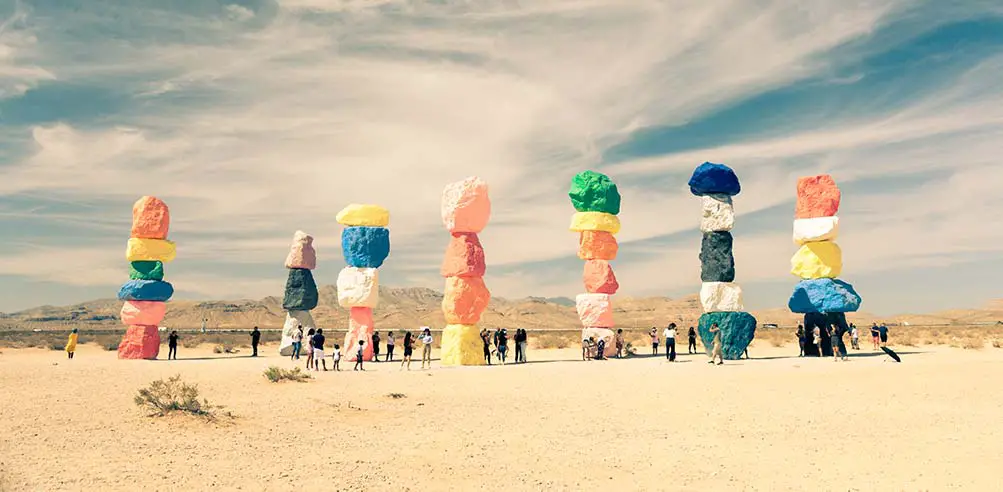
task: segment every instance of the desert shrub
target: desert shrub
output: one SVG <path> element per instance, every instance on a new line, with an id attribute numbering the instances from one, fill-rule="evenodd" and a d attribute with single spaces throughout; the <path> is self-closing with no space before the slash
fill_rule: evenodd
<path id="1" fill-rule="evenodd" d="M 994 348 L 1003 348 L 1003 342 L 1000 341 L 1002 340 L 997 339 L 993 339 L 991 343 Z"/>
<path id="2" fill-rule="evenodd" d="M 164 416 L 175 412 L 212 419 L 216 419 L 221 406 L 212 405 L 206 398 L 200 399 L 200 395 L 197 385 L 184 383 L 179 375 L 164 379 L 152 381 L 148 387 L 140 389 L 134 399 L 135 405 L 151 410 L 150 416 Z"/>
<path id="3" fill-rule="evenodd" d="M 274 383 L 284 381 L 305 382 L 310 379 L 312 379 L 312 376 L 304 372 L 298 367 L 291 370 L 283 369 L 276 366 L 271 366 L 262 373 L 268 380 Z"/>
<path id="4" fill-rule="evenodd" d="M 239 350 L 234 348 L 233 345 L 227 344 L 220 344 L 213 347 L 213 352 L 217 354 L 234 354 L 239 352 Z"/>
<path id="5" fill-rule="evenodd" d="M 197 336 L 187 336 L 181 338 L 180 343 L 184 348 L 193 349 L 198 347 L 204 342 L 201 338 Z"/>

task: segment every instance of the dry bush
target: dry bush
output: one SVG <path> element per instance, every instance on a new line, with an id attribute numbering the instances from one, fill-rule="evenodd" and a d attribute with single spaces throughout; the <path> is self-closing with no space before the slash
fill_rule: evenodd
<path id="1" fill-rule="evenodd" d="M 214 354 L 234 354 L 239 353 L 239 350 L 234 348 L 231 344 L 222 344 L 214 346 L 213 350 Z"/>
<path id="2" fill-rule="evenodd" d="M 151 382 L 147 388 L 140 389 L 134 399 L 135 405 L 152 410 L 150 416 L 165 416 L 172 413 L 179 413 L 214 420 L 219 416 L 219 412 L 223 407 L 211 404 L 206 398 L 199 399 L 200 395 L 197 385 L 184 383 L 179 374 L 165 380 L 161 379 Z M 227 412 L 225 416 L 232 416 Z"/>
<path id="3" fill-rule="evenodd" d="M 276 366 L 271 366 L 262 374 L 271 382 L 275 383 L 283 381 L 305 382 L 313 378 L 312 376 L 304 372 L 298 367 L 291 370 L 283 369 Z"/>
<path id="4" fill-rule="evenodd" d="M 1003 348 L 1003 341 L 1002 343 L 1000 339 L 994 339 L 991 341 L 991 345 L 995 348 Z"/>

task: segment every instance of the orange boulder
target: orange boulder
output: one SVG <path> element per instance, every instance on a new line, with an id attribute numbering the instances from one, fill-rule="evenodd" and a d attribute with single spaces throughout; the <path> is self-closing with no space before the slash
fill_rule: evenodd
<path id="1" fill-rule="evenodd" d="M 133 325 L 128 327 L 126 332 L 118 348 L 118 359 L 143 359 L 152 360 L 156 359 L 159 353 L 160 343 L 160 338 L 157 326 L 137 325 Z"/>
<path id="2" fill-rule="evenodd" d="M 803 177 L 799 178 L 797 188 L 797 198 L 795 216 L 798 219 L 825 217 L 831 217 L 837 214 L 841 198 L 841 193 L 833 178 L 829 175 L 817 175 L 819 176 Z"/>
<path id="3" fill-rule="evenodd" d="M 348 332 L 346 333 L 344 345 L 340 349 L 344 359 L 353 362 L 357 361 L 358 344 L 361 339 L 364 343 L 363 350 L 363 361 L 369 361 L 373 360 L 374 351 L 372 345 L 372 335 L 374 331 L 374 324 L 372 308 L 364 307 L 352 307 L 350 310 L 350 320 Z"/>
<path id="4" fill-rule="evenodd" d="M 589 293 L 615 294 L 619 286 L 613 270 L 608 261 L 604 260 L 587 260 L 585 264 L 583 278 L 586 290 Z"/>
<path id="5" fill-rule="evenodd" d="M 484 250 L 476 233 L 452 233 L 452 237 L 446 251 L 440 271 L 443 277 L 483 277 L 486 269 Z"/>
<path id="6" fill-rule="evenodd" d="M 447 324 L 464 324 L 469 325 L 476 324 L 480 319 L 481 315 L 488 305 L 490 300 L 490 293 L 481 277 L 446 277 L 442 308 Z"/>
<path id="7" fill-rule="evenodd" d="M 614 260 L 618 252 L 618 245 L 616 240 L 612 233 L 601 231 L 582 231 L 580 235 L 578 255 L 580 259 L 587 260 Z"/>
<path id="8" fill-rule="evenodd" d="M 136 201 L 133 207 L 133 223 L 131 233 L 131 237 L 135 238 L 152 239 L 166 239 L 168 235 L 170 220 L 170 214 L 167 205 L 161 200 L 155 197 L 149 196 L 145 196 Z"/>

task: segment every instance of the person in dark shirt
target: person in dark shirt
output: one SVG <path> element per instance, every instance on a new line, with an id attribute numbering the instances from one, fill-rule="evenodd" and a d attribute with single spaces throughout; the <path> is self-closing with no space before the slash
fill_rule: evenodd
<path id="1" fill-rule="evenodd" d="M 372 340 L 374 356 L 374 362 L 379 362 L 380 340 L 381 340 L 378 332 L 374 332 L 372 336 Z"/>
<path id="2" fill-rule="evenodd" d="M 521 329 L 521 339 L 520 343 L 521 349 L 521 362 L 526 364 L 527 359 L 526 359 L 528 344 L 528 333 L 526 329 Z"/>
<path id="3" fill-rule="evenodd" d="M 169 352 L 168 356 L 168 360 L 171 360 L 172 356 L 174 360 L 177 360 L 177 348 L 179 337 L 176 331 L 172 331 L 168 338 Z"/>
<path id="4" fill-rule="evenodd" d="M 503 365 L 506 363 L 507 346 L 508 342 L 507 329 L 501 329 L 498 333 L 497 345 L 500 359 Z"/>
<path id="5" fill-rule="evenodd" d="M 355 371 L 364 370 L 363 366 L 364 350 L 364 341 L 359 339 L 358 343 L 356 357 L 356 361 L 355 365 L 353 369 Z M 407 353 L 407 337 L 405 340 L 405 354 Z M 405 359 L 409 361 L 409 357 L 405 356 Z"/>
<path id="6" fill-rule="evenodd" d="M 799 324 L 797 328 L 796 335 L 797 336 L 800 349 L 799 357 L 804 357 L 805 341 L 805 333 L 803 325 Z"/>
<path id="7" fill-rule="evenodd" d="M 604 353 L 606 345 L 605 339 L 599 338 L 597 345 L 596 351 L 596 355 L 594 360 L 607 360 Z"/>
<path id="8" fill-rule="evenodd" d="M 488 365 L 492 365 L 491 359 L 490 338 L 489 331 L 485 328 L 480 331 L 480 336 L 483 346 L 483 353 L 485 361 Z"/>
<path id="9" fill-rule="evenodd" d="M 834 361 L 839 361 L 841 357 L 841 350 L 840 346 L 841 342 L 841 337 L 839 334 L 837 329 L 826 329 L 829 333 L 830 340 Z"/>
<path id="10" fill-rule="evenodd" d="M 880 340 L 880 344 L 882 347 L 886 346 L 888 339 L 888 327 L 883 324 L 878 327 L 879 336 Z"/>
<path id="11" fill-rule="evenodd" d="M 407 363 L 408 371 L 412 356 L 414 340 L 411 332 L 407 331 L 404 336 L 403 340 L 404 352 L 401 367 L 402 370 Z"/>
<path id="12" fill-rule="evenodd" d="M 323 334 L 323 330 L 318 328 L 311 340 L 313 348 L 314 367 L 315 371 L 319 371 L 319 367 L 318 362 L 322 365 L 325 372 L 327 371 L 326 365 L 326 361 L 324 353 L 324 345 L 326 338 Z"/>
<path id="13" fill-rule="evenodd" d="M 258 357 L 258 348 L 260 341 L 261 333 L 256 325 L 251 333 L 252 356 L 253 357 Z"/>
<path id="14" fill-rule="evenodd" d="M 876 323 L 873 323 L 870 330 L 872 338 L 873 346 L 874 351 L 879 349 L 879 338 L 880 332 Z"/>
<path id="15" fill-rule="evenodd" d="M 697 336 L 695 328 L 691 326 L 688 331 L 688 353 L 693 354 L 697 354 L 697 349 L 696 340 Z"/>
<path id="16" fill-rule="evenodd" d="M 513 341 L 515 345 L 515 362 L 520 364 L 522 357 L 522 328 L 518 328 L 513 338 Z"/>

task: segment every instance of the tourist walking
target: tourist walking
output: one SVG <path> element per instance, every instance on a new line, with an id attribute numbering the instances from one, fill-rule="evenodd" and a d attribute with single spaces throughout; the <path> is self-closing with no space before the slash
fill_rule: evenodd
<path id="1" fill-rule="evenodd" d="M 364 341 L 359 339 L 358 343 L 356 357 L 356 362 L 353 368 L 354 371 L 364 371 L 363 363 L 364 355 Z"/>
<path id="2" fill-rule="evenodd" d="M 69 335 L 65 348 L 68 355 L 68 359 L 73 359 L 76 348 L 78 341 L 78 329 L 74 328 Z"/>
<path id="3" fill-rule="evenodd" d="M 395 341 L 394 337 L 393 332 L 387 332 L 387 353 L 385 361 L 390 363 L 392 360 L 393 354 L 395 346 Z"/>
<path id="4" fill-rule="evenodd" d="M 422 365 L 423 370 L 427 361 L 429 370 L 431 367 L 431 360 L 432 346 L 434 340 L 428 327 L 424 327 L 420 340 L 423 344 Z"/>
<path id="5" fill-rule="evenodd" d="M 177 331 L 173 331 L 169 334 L 168 341 L 169 350 L 168 357 L 168 361 L 173 357 L 174 360 L 177 360 L 177 348 L 179 337 Z"/>
<path id="6" fill-rule="evenodd" d="M 499 333 L 497 345 L 501 362 L 504 365 L 507 359 L 507 354 L 508 342 L 507 329 L 502 328 Z"/>
<path id="7" fill-rule="evenodd" d="M 695 328 L 691 326 L 688 331 L 688 353 L 693 354 L 697 354 L 697 347 L 696 343 L 697 335 Z"/>
<path id="8" fill-rule="evenodd" d="M 381 339 L 378 332 L 374 332 L 372 336 L 372 343 L 374 355 L 374 362 L 379 362 L 380 343 Z"/>
<path id="9" fill-rule="evenodd" d="M 482 342 L 483 348 L 483 355 L 485 360 L 488 365 L 492 365 L 491 358 L 491 348 L 490 333 L 488 329 L 482 328 L 479 335 Z"/>
<path id="10" fill-rule="evenodd" d="M 796 335 L 798 339 L 798 342 L 800 350 L 799 357 L 804 357 L 805 345 L 806 340 L 805 339 L 805 331 L 803 325 L 799 324 L 796 331 Z"/>
<path id="11" fill-rule="evenodd" d="M 718 360 L 717 365 L 723 365 L 723 350 L 721 336 L 721 332 L 717 324 L 718 323 L 713 323 L 709 330 L 713 335 L 713 341 L 711 359 L 709 363 L 714 364 L 716 359 Z"/>
<path id="12" fill-rule="evenodd" d="M 323 366 L 325 373 L 327 370 L 326 365 L 326 361 L 324 353 L 324 345 L 326 338 L 323 334 L 323 330 L 318 328 L 312 339 L 313 351 L 313 362 L 315 371 L 319 371 L 318 363 Z"/>
<path id="13" fill-rule="evenodd" d="M 851 337 L 851 348 L 855 350 L 860 350 L 859 343 L 859 333 L 857 327 L 853 324 L 850 325 Z"/>
<path id="14" fill-rule="evenodd" d="M 314 362 L 313 345 L 312 341 L 316 331 L 316 330 L 312 328 L 308 330 L 305 338 L 307 345 L 307 356 L 306 360 L 307 370 L 313 369 Z"/>
<path id="15" fill-rule="evenodd" d="M 676 357 L 675 337 L 676 337 L 676 323 L 670 323 L 667 328 L 663 331 L 663 335 L 665 342 L 666 357 L 670 362 L 674 362 Z"/>
<path id="16" fill-rule="evenodd" d="M 292 339 L 292 349 L 291 360 L 297 360 L 300 358 L 300 354 L 302 346 L 302 341 L 304 337 L 303 329 L 302 325 L 298 325 L 296 330 L 293 333 L 291 337 Z"/>
<path id="17" fill-rule="evenodd" d="M 624 349 L 625 344 L 624 340 L 623 331 L 622 329 L 618 329 L 615 338 L 615 344 L 616 352 L 615 357 L 618 359 L 622 358 L 622 354 Z"/>
<path id="18" fill-rule="evenodd" d="M 659 340 L 656 327 L 652 327 L 650 331 L 650 335 L 652 350 L 652 355 L 657 355 L 658 346 L 659 344 Z"/>
<path id="19" fill-rule="evenodd" d="M 403 340 L 403 357 L 401 366 L 401 370 L 403 370 L 406 364 L 408 370 L 410 370 L 410 364 L 412 356 L 413 350 L 413 340 L 412 333 L 409 331 L 405 333 Z"/>
<path id="20" fill-rule="evenodd" d="M 261 333 L 256 325 L 251 333 L 252 357 L 258 357 L 258 348 L 260 341 Z"/>
<path id="21" fill-rule="evenodd" d="M 841 350 L 840 346 L 841 338 L 838 333 L 838 328 L 834 328 L 830 330 L 826 329 L 829 333 L 830 339 L 830 343 L 833 353 L 834 361 L 839 361 L 841 357 Z M 845 360 L 845 357 L 842 358 Z"/>
<path id="22" fill-rule="evenodd" d="M 871 329 L 870 328 L 872 338 L 873 346 L 874 351 L 879 349 L 880 333 L 879 329 L 876 323 L 873 323 Z"/>
<path id="23" fill-rule="evenodd" d="M 333 348 L 332 358 L 333 360 L 333 364 L 332 371 L 340 371 L 340 366 L 341 354 L 340 345 L 335 344 Z"/>

